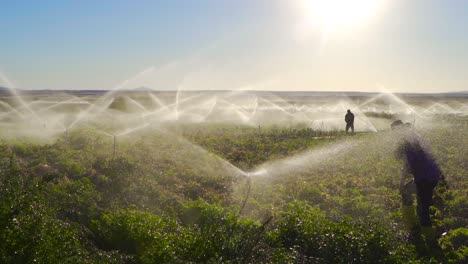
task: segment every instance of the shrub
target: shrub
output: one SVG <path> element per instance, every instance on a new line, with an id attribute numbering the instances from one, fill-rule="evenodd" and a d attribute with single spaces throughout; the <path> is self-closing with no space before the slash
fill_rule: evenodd
<path id="1" fill-rule="evenodd" d="M 218 205 L 210 205 L 201 201 L 197 201 L 187 205 L 181 217 L 182 221 L 187 228 L 190 240 L 187 246 L 185 258 L 191 260 L 198 262 L 204 262 L 213 261 L 217 262 L 230 261 L 248 262 L 257 257 L 255 251 L 263 236 L 263 227 L 257 223 L 251 220 L 242 220 L 234 213 Z"/>
<path id="2" fill-rule="evenodd" d="M 79 228 L 72 223 L 55 218 L 55 213 L 41 194 L 45 192 L 44 185 L 36 178 L 23 174 L 14 163 L 1 163 L 0 172 L 0 263 L 27 263 L 34 262 L 41 263 L 86 262 L 90 259 L 88 252 L 84 246 L 83 239 Z"/>
<path id="3" fill-rule="evenodd" d="M 458 228 L 450 231 L 447 235 L 443 236 L 440 240 L 441 247 L 447 252 L 446 256 L 450 263 L 467 263 L 468 259 L 468 243 L 467 245 L 468 237 L 468 228 Z"/>
<path id="4" fill-rule="evenodd" d="M 327 218 L 324 213 L 319 209 L 300 202 L 291 203 L 286 213 L 285 211 L 279 220 L 277 229 L 271 233 L 271 238 L 273 243 L 278 243 L 277 246 L 284 247 L 290 249 L 292 255 L 296 255 L 305 261 L 329 263 L 387 263 L 396 261 L 392 255 L 393 253 L 392 237 L 386 229 L 375 223 L 362 223 L 344 219 L 335 222 Z"/>
<path id="5" fill-rule="evenodd" d="M 180 236 L 184 232 L 180 232 L 179 227 L 175 220 L 164 216 L 160 216 L 134 210 L 120 210 L 116 212 L 103 214 L 100 219 L 92 221 L 92 230 L 96 237 L 96 241 L 99 247 L 105 250 L 118 250 L 133 257 L 140 262 L 147 263 L 175 262 L 179 255 L 181 243 L 183 244 L 184 238 Z"/>

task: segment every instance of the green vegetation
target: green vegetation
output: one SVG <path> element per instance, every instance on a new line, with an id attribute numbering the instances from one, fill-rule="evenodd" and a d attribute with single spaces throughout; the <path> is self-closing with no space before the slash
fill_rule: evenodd
<path id="1" fill-rule="evenodd" d="M 364 113 L 367 117 L 371 117 L 387 119 L 394 120 L 396 119 L 396 115 L 391 113 L 385 112 L 364 112 Z"/>
<path id="2" fill-rule="evenodd" d="M 394 157 L 391 134 L 387 132 L 347 136 L 341 132 L 323 132 L 302 128 L 258 128 L 217 125 L 209 127 L 194 126 L 179 126 L 136 136 L 118 138 L 115 157 L 111 139 L 89 130 L 74 130 L 51 144 L 4 142 L 0 144 L 0 263 L 168 263 L 205 262 L 214 263 L 435 263 L 445 261 L 431 254 L 419 255 L 407 238 L 408 233 L 402 223 L 398 187 L 402 164 Z M 447 263 L 463 263 L 467 261 L 468 191 L 467 181 L 468 153 L 467 124 L 450 123 L 423 133 L 430 144 L 447 180 L 437 188 L 433 212 L 434 223 Z M 343 142 L 362 142 L 345 153 L 327 158 L 316 165 L 275 177 L 253 177 L 247 182 L 242 170 L 250 171 L 263 163 L 301 153 L 330 147 Z"/>
<path id="3" fill-rule="evenodd" d="M 226 159 L 238 167 L 245 170 L 250 170 L 258 165 L 268 161 L 293 155 L 305 150 L 322 145 L 327 142 L 335 142 L 337 138 L 343 136 L 345 132 L 331 131 L 316 131 L 309 128 L 300 126 L 292 128 L 270 127 L 261 127 L 255 128 L 244 126 L 212 125 L 206 126 L 199 125 L 185 128 L 183 136 L 201 146 Z"/>

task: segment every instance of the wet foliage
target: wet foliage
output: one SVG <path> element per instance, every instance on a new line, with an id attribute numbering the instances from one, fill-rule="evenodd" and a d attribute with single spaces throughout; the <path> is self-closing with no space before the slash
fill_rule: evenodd
<path id="1" fill-rule="evenodd" d="M 340 131 L 321 131 L 299 126 L 291 128 L 277 127 L 266 127 L 258 126 L 258 128 L 246 126 L 233 126 L 200 125 L 196 126 L 192 126 L 184 131 L 184 137 L 201 146 L 226 159 L 238 167 L 245 170 L 250 170 L 259 165 L 270 160 L 282 158 L 299 153 L 310 148 L 319 146 L 327 142 L 335 142 L 336 138 L 343 137 L 344 132 Z"/>
<path id="2" fill-rule="evenodd" d="M 195 126 L 142 134 L 129 139 L 118 139 L 115 154 L 112 140 L 88 130 L 76 130 L 51 143 L 1 142 L 0 149 L 0 263 L 290 263 L 464 263 L 467 259 L 467 167 L 468 145 L 465 124 L 458 123 L 424 132 L 446 178 L 437 188 L 432 213 L 439 243 L 445 256 L 419 255 L 408 239 L 408 231 L 403 227 L 398 189 L 402 163 L 394 157 L 389 133 L 346 135 L 340 132 L 321 132 L 302 127 L 292 128 L 278 128 L 218 126 L 210 128 Z M 273 177 L 253 177 L 247 182 L 245 172 L 261 164 L 311 150 L 330 147 L 342 142 L 365 142 L 345 155 L 327 158 L 314 166 Z"/>

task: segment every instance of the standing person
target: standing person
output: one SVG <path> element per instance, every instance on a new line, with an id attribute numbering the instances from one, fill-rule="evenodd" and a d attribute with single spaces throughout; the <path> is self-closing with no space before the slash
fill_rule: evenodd
<path id="1" fill-rule="evenodd" d="M 420 136 L 413 131 L 401 125 L 402 141 L 397 153 L 404 163 L 402 178 L 400 184 L 400 193 L 402 197 L 402 210 L 405 223 L 410 232 L 410 238 L 419 251 L 425 252 L 426 247 L 431 250 L 440 248 L 437 243 L 435 235 L 435 231 L 432 227 L 430 216 L 430 207 L 432 204 L 434 189 L 442 177 L 440 169 L 436 163 L 429 150 L 428 146 L 423 144 Z M 417 214 L 419 219 L 419 223 L 415 216 L 413 204 L 413 195 L 415 192 L 417 196 Z M 425 237 L 425 243 L 422 239 L 421 234 Z"/>
<path id="2" fill-rule="evenodd" d="M 346 132 L 347 134 L 350 127 L 353 134 L 354 132 L 354 115 L 348 108 L 347 113 L 345 116 L 346 128 Z"/>

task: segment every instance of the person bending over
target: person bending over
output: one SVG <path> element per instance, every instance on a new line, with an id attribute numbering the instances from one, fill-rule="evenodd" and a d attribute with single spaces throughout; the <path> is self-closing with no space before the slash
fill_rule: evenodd
<path id="1" fill-rule="evenodd" d="M 404 220 L 407 227 L 410 231 L 410 237 L 418 248 L 421 249 L 422 239 L 421 234 L 425 237 L 425 243 L 422 247 L 427 247 L 430 249 L 436 249 L 440 248 L 435 237 L 435 232 L 432 227 L 430 215 L 430 207 L 432 204 L 434 189 L 442 177 L 441 171 L 431 154 L 428 147 L 422 141 L 419 135 L 407 127 L 403 127 L 401 132 L 402 134 L 402 141 L 397 152 L 398 157 L 403 160 L 404 166 L 400 186 L 400 193 L 402 197 L 403 215 Z M 416 193 L 417 199 L 417 213 L 419 220 L 419 224 L 414 213 L 413 202 L 413 194 Z"/>

